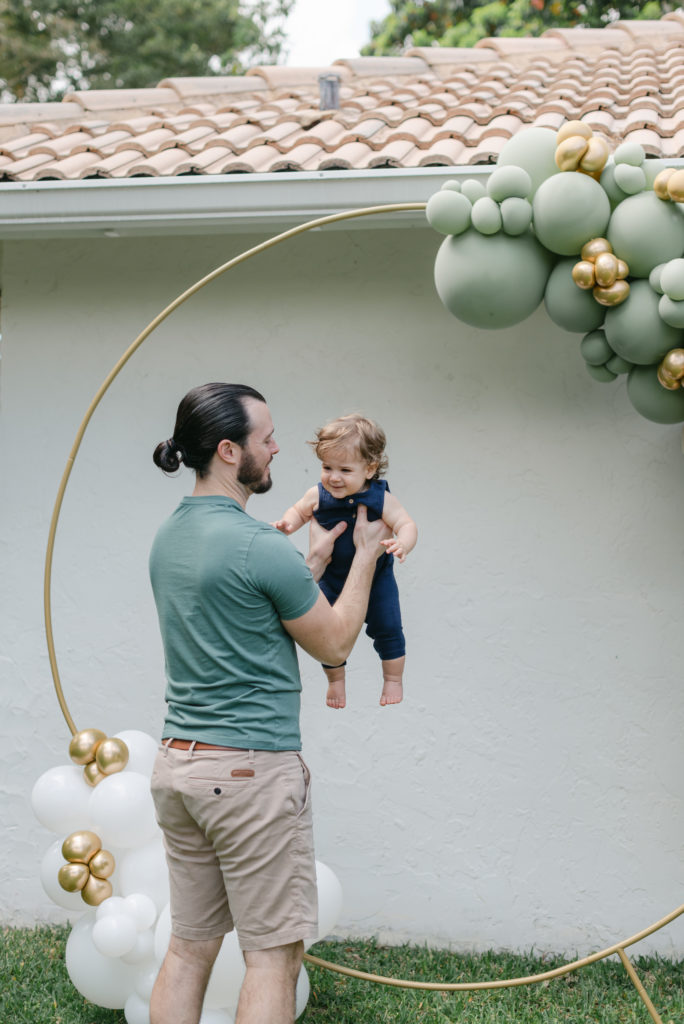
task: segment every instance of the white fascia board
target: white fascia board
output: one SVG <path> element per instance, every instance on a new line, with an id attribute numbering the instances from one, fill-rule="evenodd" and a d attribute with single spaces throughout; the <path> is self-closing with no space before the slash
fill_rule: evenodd
<path id="1" fill-rule="evenodd" d="M 106 237 L 237 232 L 273 233 L 318 217 L 374 206 L 425 201 L 449 179 L 487 178 L 493 167 L 440 167 L 354 171 L 296 172 L 157 178 L 94 179 L 67 181 L 10 182 L 0 184 L 0 239 L 31 239 L 57 237 Z M 407 211 L 340 222 L 344 229 L 425 225 L 423 211 Z"/>

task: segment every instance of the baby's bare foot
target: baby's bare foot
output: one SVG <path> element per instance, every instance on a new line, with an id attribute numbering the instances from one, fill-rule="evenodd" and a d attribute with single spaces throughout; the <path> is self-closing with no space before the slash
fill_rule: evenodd
<path id="1" fill-rule="evenodd" d="M 385 680 L 380 700 L 380 705 L 383 706 L 400 703 L 403 698 L 403 686 L 401 680 Z"/>
<path id="2" fill-rule="evenodd" d="M 330 681 L 326 697 L 326 704 L 330 707 L 340 709 L 346 707 L 346 697 L 345 680 Z"/>

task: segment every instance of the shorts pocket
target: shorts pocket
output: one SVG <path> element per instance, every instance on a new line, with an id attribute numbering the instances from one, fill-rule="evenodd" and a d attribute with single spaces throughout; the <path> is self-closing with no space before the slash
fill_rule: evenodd
<path id="1" fill-rule="evenodd" d="M 299 818 L 306 812 L 310 805 L 311 795 L 311 775 L 309 770 L 301 755 L 296 754 L 297 760 L 296 766 L 298 770 L 297 783 L 293 790 L 293 800 L 295 816 Z"/>

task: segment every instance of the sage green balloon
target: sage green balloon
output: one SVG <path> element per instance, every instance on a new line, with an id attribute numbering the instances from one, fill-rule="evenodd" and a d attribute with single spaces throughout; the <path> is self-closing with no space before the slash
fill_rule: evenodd
<path id="1" fill-rule="evenodd" d="M 473 326 L 490 329 L 507 327 L 526 319 L 541 302 L 552 262 L 551 257 L 530 233 L 512 238 L 502 232 L 488 236 L 471 229 L 461 235 L 447 237 L 440 246 L 435 263 L 435 283 L 438 294 L 445 307 L 458 319 Z"/>
<path id="2" fill-rule="evenodd" d="M 610 218 L 610 204 L 606 193 L 599 183 L 587 175 L 575 172 L 565 172 L 547 179 L 538 187 L 533 200 L 533 228 L 541 244 L 552 252 L 562 255 L 579 254 L 582 247 L 587 241 L 597 237 L 603 237 Z"/>
<path id="3" fill-rule="evenodd" d="M 609 161 L 605 166 L 600 178 L 600 184 L 606 193 L 609 199 L 612 209 L 626 198 L 626 193 L 620 189 L 615 180 L 615 164 Z"/>
<path id="4" fill-rule="evenodd" d="M 662 295 L 664 291 L 661 284 L 661 275 L 664 268 L 667 264 L 663 263 L 655 266 L 651 271 L 649 275 L 649 283 L 655 292 Z"/>
<path id="5" fill-rule="evenodd" d="M 639 167 L 644 163 L 645 157 L 645 152 L 643 148 L 640 144 L 633 142 L 624 142 L 618 146 L 614 152 L 613 157 L 616 164 L 626 164 Z"/>
<path id="6" fill-rule="evenodd" d="M 633 280 L 630 285 L 630 294 L 624 302 L 607 310 L 604 323 L 604 328 L 607 340 L 614 351 L 628 361 L 640 365 L 647 365 L 660 361 L 669 350 L 678 346 L 680 332 L 663 321 L 658 310 L 659 297 L 645 280 Z"/>
<path id="7" fill-rule="evenodd" d="M 510 197 L 527 198 L 532 188 L 532 182 L 529 173 L 522 167 L 511 165 L 497 167 L 490 176 L 487 183 L 487 191 L 490 197 L 497 202 L 501 202 Z"/>
<path id="8" fill-rule="evenodd" d="M 526 198 L 510 197 L 503 200 L 500 205 L 503 230 L 510 235 L 518 235 L 527 231 L 531 223 L 532 217 L 532 206 Z"/>
<path id="9" fill-rule="evenodd" d="M 646 366 L 637 366 L 630 372 L 627 382 L 627 394 L 634 408 L 644 417 L 657 423 L 670 424 L 684 421 L 684 389 L 668 390 L 659 383 L 657 375 L 657 364 Z"/>
<path id="10" fill-rule="evenodd" d="M 437 231 L 446 235 L 463 233 L 469 226 L 471 217 L 471 203 L 462 193 L 444 188 L 431 196 L 427 203 L 426 210 L 426 217 L 431 226 Z"/>
<path id="11" fill-rule="evenodd" d="M 614 373 L 605 365 L 597 366 L 586 363 L 585 367 L 590 376 L 597 381 L 607 383 L 615 380 L 617 375 Z"/>
<path id="12" fill-rule="evenodd" d="M 684 251 L 684 217 L 676 204 L 658 199 L 654 192 L 646 191 L 629 197 L 617 206 L 612 214 L 605 237 L 611 243 L 614 253 L 628 264 L 630 277 L 648 278 L 652 270 L 659 264 L 681 256 Z"/>
<path id="13" fill-rule="evenodd" d="M 487 235 L 491 235 L 501 230 L 502 224 L 502 218 L 499 205 L 493 199 L 488 196 L 484 196 L 473 203 L 471 218 L 472 227 L 481 233 Z"/>
<path id="14" fill-rule="evenodd" d="M 684 300 L 684 259 L 680 258 L 671 260 L 661 267 L 659 282 L 661 290 L 671 299 L 679 301 Z"/>
<path id="15" fill-rule="evenodd" d="M 514 165 L 523 169 L 530 175 L 531 188 L 526 198 L 531 198 L 544 180 L 561 172 L 555 162 L 556 142 L 556 131 L 541 127 L 530 127 L 514 134 L 504 145 L 497 160 L 497 167 Z"/>
<path id="16" fill-rule="evenodd" d="M 544 301 L 548 314 L 552 321 L 568 331 L 575 332 L 586 332 L 596 330 L 603 322 L 606 310 L 594 298 L 591 290 L 581 290 L 572 279 L 572 270 L 576 262 L 575 258 L 561 259 L 552 270 L 548 280 L 544 296 Z"/>
<path id="17" fill-rule="evenodd" d="M 614 352 L 608 343 L 604 331 L 600 330 L 594 330 L 585 336 L 581 341 L 580 348 L 582 356 L 586 363 L 593 366 L 601 366 L 607 363 L 614 356 Z"/>
<path id="18" fill-rule="evenodd" d="M 646 186 L 646 179 L 645 174 L 640 166 L 636 166 L 626 163 L 616 163 L 614 171 L 615 182 L 622 191 L 628 195 L 634 195 L 644 190 Z"/>
<path id="19" fill-rule="evenodd" d="M 680 330 L 684 328 L 684 301 L 677 301 L 665 294 L 660 297 L 658 305 L 658 310 L 661 318 L 667 325 Z"/>
<path id="20" fill-rule="evenodd" d="M 449 179 L 442 184 L 441 189 L 454 191 L 461 192 L 461 182 L 456 179 Z"/>
<path id="21" fill-rule="evenodd" d="M 619 375 L 627 373 L 632 369 L 634 364 L 631 363 L 619 356 L 613 355 L 605 364 L 606 368 L 608 369 L 616 375 Z"/>
<path id="22" fill-rule="evenodd" d="M 462 182 L 461 189 L 462 193 L 474 204 L 478 199 L 487 196 L 487 191 L 486 186 L 482 181 L 475 179 L 467 179 Z"/>

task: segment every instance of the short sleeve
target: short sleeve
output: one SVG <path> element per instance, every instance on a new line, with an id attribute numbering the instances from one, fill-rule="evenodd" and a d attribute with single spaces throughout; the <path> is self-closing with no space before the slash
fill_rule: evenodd
<path id="1" fill-rule="evenodd" d="M 249 557 L 250 575 L 255 586 L 270 598 L 281 620 L 291 620 L 299 617 L 311 609 L 318 599 L 320 591 L 302 555 L 285 535 L 273 528 L 256 532 L 251 545 Z"/>

